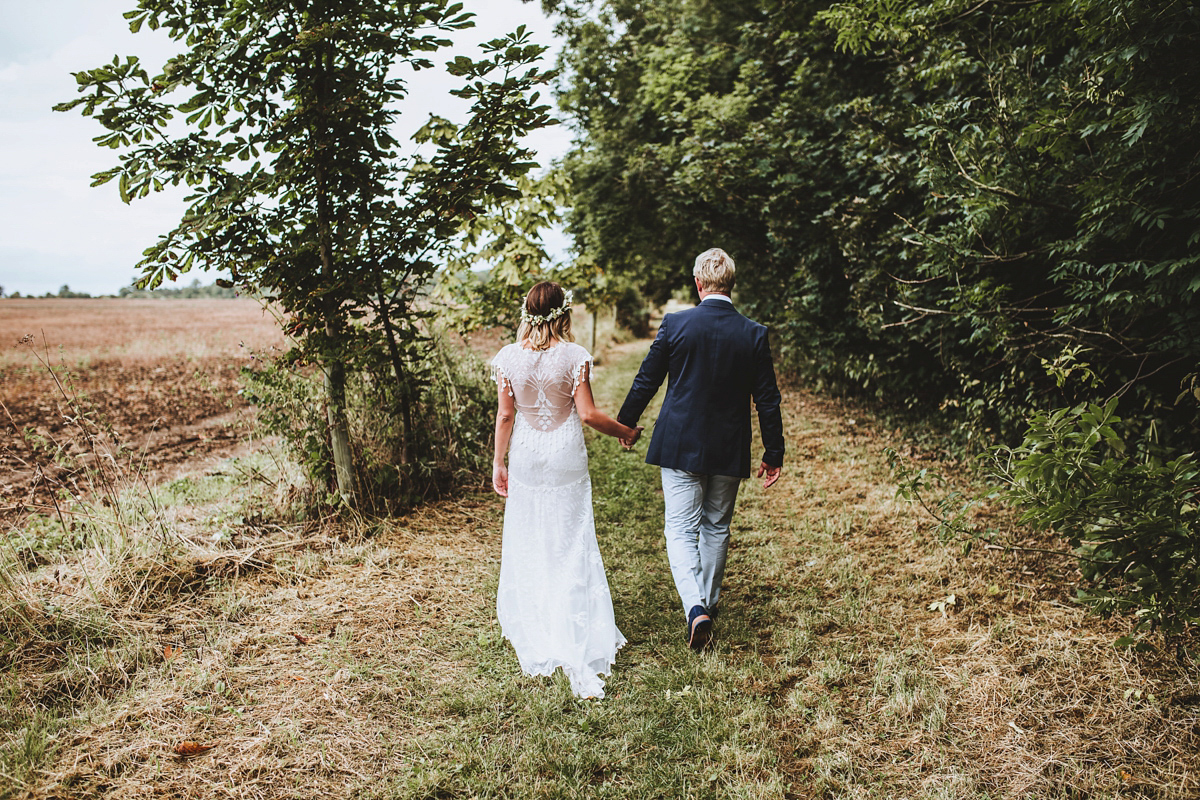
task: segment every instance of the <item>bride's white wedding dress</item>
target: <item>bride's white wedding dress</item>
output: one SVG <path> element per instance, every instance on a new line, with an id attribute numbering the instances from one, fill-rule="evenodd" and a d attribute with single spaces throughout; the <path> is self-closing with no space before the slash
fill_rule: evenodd
<path id="1" fill-rule="evenodd" d="M 586 349 L 574 343 L 560 342 L 543 351 L 528 350 L 515 343 L 504 347 L 491 362 L 495 380 L 514 397 L 517 410 L 508 452 L 508 496 L 505 510 L 497 611 L 503 634 L 514 647 L 522 670 L 529 675 L 548 675 L 561 666 L 577 697 L 604 697 L 604 684 L 600 675 L 608 673 L 625 638 L 615 625 L 611 596 L 595 534 L 590 479 L 581 422 L 575 408 L 574 393 L 582 377 L 590 375 L 592 360 Z"/>

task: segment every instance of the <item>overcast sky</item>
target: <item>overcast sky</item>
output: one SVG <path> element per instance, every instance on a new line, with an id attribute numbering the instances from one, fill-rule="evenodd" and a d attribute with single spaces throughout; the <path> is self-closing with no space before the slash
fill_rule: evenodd
<path id="1" fill-rule="evenodd" d="M 92 189 L 90 175 L 116 165 L 118 152 L 96 146 L 91 139 L 105 130 L 94 119 L 50 110 L 52 105 L 78 96 L 72 72 L 99 66 L 116 56 L 138 55 L 152 72 L 177 50 L 161 32 L 130 33 L 121 13 L 136 7 L 136 0 L 0 0 L 0 286 L 6 294 L 57 292 L 62 285 L 94 294 L 113 294 L 132 281 L 141 252 L 182 218 L 184 191 L 164 192 L 125 205 L 119 200 L 115 182 Z M 466 0 L 466 10 L 476 12 L 476 27 L 459 33 L 457 40 L 467 45 L 493 38 L 525 23 L 538 43 L 551 45 L 544 67 L 551 67 L 558 43 L 538 4 L 515 0 Z M 411 87 L 402 125 L 410 130 L 420 126 L 430 112 L 461 120 L 466 105 L 447 93 L 459 83 L 440 69 L 421 72 Z M 562 156 L 569 146 L 570 132 L 560 124 L 529 137 L 543 165 Z M 211 283 L 215 275 L 197 271 L 184 276 L 179 283 Z M 451 58 L 455 48 L 447 48 L 433 57 L 439 65 Z M 565 243 L 557 236 L 550 249 L 560 252 Z"/>

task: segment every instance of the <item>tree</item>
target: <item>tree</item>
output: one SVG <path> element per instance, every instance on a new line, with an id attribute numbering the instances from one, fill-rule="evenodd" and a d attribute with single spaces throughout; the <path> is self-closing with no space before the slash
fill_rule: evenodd
<path id="1" fill-rule="evenodd" d="M 894 321 L 896 331 L 942 341 L 945 367 L 961 376 L 954 390 L 1002 430 L 1013 430 L 1029 410 L 1128 393 L 1143 410 L 1142 421 L 1175 437 L 1179 447 L 1197 434 L 1195 413 L 1174 406 L 1180 385 L 1200 357 L 1200 235 L 1200 195 L 1195 191 L 1200 165 L 1193 143 L 1200 130 L 1194 99 L 1199 68 L 1200 16 L 1193 7 L 1164 0 L 1154 2 L 1061 0 L 1033 5 L 943 2 L 912 6 L 864 0 L 835 4 L 822 18 L 838 32 L 840 46 L 857 53 L 882 52 L 896 99 L 910 98 L 904 110 L 893 100 L 890 112 L 909 119 L 907 133 L 920 157 L 924 207 L 910 219 L 911 266 L 891 296 L 902 312 Z"/>
<path id="2" fill-rule="evenodd" d="M 738 0 L 734 2 L 654 2 L 612 0 L 595 17 L 558 2 L 568 43 L 562 61 L 570 81 L 560 100 L 585 133 L 566 161 L 574 196 L 569 227 L 581 256 L 604 266 L 607 272 L 641 286 L 658 300 L 690 284 L 690 264 L 696 253 L 709 246 L 722 245 L 744 266 L 739 276 L 739 304 L 779 332 L 782 353 L 791 368 L 805 368 L 818 382 L 871 384 L 886 358 L 877 323 L 880 288 L 904 257 L 897 215 L 910 216 L 921 208 L 911 185 L 916 159 L 893 145 L 896 125 L 875 118 L 869 97 L 886 93 L 883 68 L 872 60 L 836 52 L 834 33 L 814 22 L 827 3 Z"/>
<path id="3" fill-rule="evenodd" d="M 1195 448 L 1200 435 L 1196 364 L 1200 362 L 1200 115 L 1195 98 L 1200 72 L 1200 13 L 1193 4 L 1159 0 L 1046 0 L 1039 2 L 849 0 L 835 3 L 798 0 L 603 0 L 591 14 L 569 0 L 546 0 L 562 14 L 569 82 L 561 101 L 584 132 L 567 162 L 575 204 L 570 223 L 581 253 L 660 289 L 684 280 L 690 252 L 719 243 L 739 260 L 738 303 L 772 328 L 790 365 L 814 380 L 936 413 L 980 446 L 1008 442 L 997 478 L 1017 488 L 1008 496 L 1029 508 L 1028 520 L 1057 529 L 1080 548 L 1082 573 L 1096 582 L 1098 609 L 1136 608 L 1147 620 L 1178 628 L 1196 624 Z"/>
<path id="4" fill-rule="evenodd" d="M 190 188 L 189 206 L 180 224 L 145 251 L 140 286 L 151 288 L 194 267 L 228 269 L 235 283 L 257 290 L 285 311 L 289 334 L 299 338 L 301 355 L 319 363 L 324 370 L 329 438 L 338 489 L 345 502 L 355 501 L 353 462 L 345 415 L 346 371 L 383 347 L 399 391 L 404 428 L 402 458 L 411 457 L 412 405 L 418 382 L 410 367 L 420 356 L 420 313 L 413 304 L 462 223 L 494 200 L 515 193 L 512 181 L 533 166 L 518 141 L 526 132 L 551 122 L 534 89 L 549 76 L 533 65 L 543 51 L 523 29 L 487 43 L 482 59 L 457 56 L 447 67 L 466 84 L 454 93 L 472 103 L 467 122 L 460 127 L 434 116 L 418 133 L 415 153 L 402 155 L 392 131 L 408 89 L 403 65 L 417 71 L 433 67 L 429 55 L 450 44 L 442 35 L 473 25 L 461 2 L 379 0 L 142 0 L 126 16 L 132 29 L 163 28 L 187 49 L 153 75 L 133 56 L 76 75 L 83 97 L 55 107 L 95 116 L 109 132 L 96 139 L 100 145 L 123 150 L 119 165 L 94 177 L 97 185 L 115 180 L 126 203 L 172 184 Z"/>
<path id="5" fill-rule="evenodd" d="M 1125 0 L 999 3 L 946 0 L 917 4 L 872 0 L 841 2 L 607 0 L 589 14 L 563 0 L 551 0 L 569 41 L 562 60 L 569 82 L 560 100 L 584 132 L 567 161 L 574 205 L 569 223 L 581 256 L 638 279 L 659 295 L 683 283 L 693 250 L 720 243 L 747 267 L 739 280 L 739 302 L 775 330 L 788 363 L 821 382 L 928 409 L 959 409 L 985 436 L 1014 436 L 1030 411 L 1118 393 L 1135 395 L 1145 427 L 1186 439 L 1197 435 L 1195 409 L 1175 409 L 1175 397 L 1200 355 L 1200 249 L 1194 88 L 1200 67 L 1200 14 L 1187 4 Z"/>
<path id="6" fill-rule="evenodd" d="M 579 287 L 575 297 L 581 301 L 587 300 L 587 287 L 594 276 L 586 271 L 554 263 L 543 244 L 541 233 L 562 221 L 562 212 L 567 203 L 567 188 L 563 172 L 556 167 L 535 178 L 527 176 L 518 181 L 519 195 L 497 199 L 481 214 L 462 222 L 462 247 L 450 256 L 438 277 L 435 297 L 442 306 L 440 317 L 463 333 L 483 327 L 503 326 L 515 332 L 519 322 L 519 307 L 529 289 L 540 280 L 556 280 L 569 288 Z"/>

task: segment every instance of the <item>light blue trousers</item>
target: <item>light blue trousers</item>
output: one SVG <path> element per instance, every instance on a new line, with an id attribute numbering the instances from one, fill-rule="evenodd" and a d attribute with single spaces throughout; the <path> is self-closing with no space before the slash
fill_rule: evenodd
<path id="1" fill-rule="evenodd" d="M 701 474 L 662 468 L 662 481 L 665 510 L 664 532 L 668 557 L 674 580 L 685 614 L 696 604 L 711 609 L 718 604 L 729 545 L 730 524 L 741 479 L 737 477 Z"/>

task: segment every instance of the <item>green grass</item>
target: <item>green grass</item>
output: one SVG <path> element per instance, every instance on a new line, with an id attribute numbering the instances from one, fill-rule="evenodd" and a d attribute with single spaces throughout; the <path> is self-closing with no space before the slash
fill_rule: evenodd
<path id="1" fill-rule="evenodd" d="M 723 613 L 720 638 L 712 650 L 697 656 L 683 643 L 684 620 L 671 579 L 662 541 L 662 510 L 658 469 L 643 463 L 644 444 L 637 453 L 624 453 L 614 440 L 589 435 L 595 516 L 618 622 L 629 643 L 621 650 L 602 701 L 574 699 L 563 676 L 535 679 L 521 675 L 510 647 L 502 638 L 492 612 L 493 582 L 480 600 L 481 621 L 470 629 L 447 632 L 454 640 L 444 642 L 469 669 L 420 706 L 419 716 L 432 722 L 407 741 L 404 758 L 412 766 L 373 794 L 383 798 L 482 797 L 561 797 L 768 798 L 785 796 L 786 786 L 778 771 L 771 708 L 752 687 L 771 684 L 770 670 L 756 653 L 762 639 L 742 604 L 732 602 Z M 637 362 L 630 359 L 598 371 L 596 391 L 611 411 Z"/>
<path id="2" fill-rule="evenodd" d="M 92 574 L 95 590 L 76 582 L 76 602 L 51 605 L 56 567 L 13 554 L 1 627 L 7 712 L 0 727 L 0 796 L 136 796 L 150 786 L 174 798 L 229 797 L 484 798 L 1007 798 L 1184 798 L 1195 788 L 1200 735 L 1195 674 L 1170 662 L 1113 650 L 1114 627 L 1064 603 L 1061 591 L 1013 556 L 980 550 L 967 556 L 937 544 L 917 512 L 898 503 L 867 415 L 847 434 L 837 404 L 790 392 L 785 416 L 790 454 L 782 481 L 765 493 L 753 479 L 742 487 L 715 642 L 699 656 L 683 643 L 683 618 L 663 547 L 659 471 L 607 438 L 589 434 L 595 516 L 619 625 L 627 638 L 601 700 L 576 700 L 563 677 L 524 677 L 494 617 L 503 501 L 482 489 L 391 519 L 334 519 L 293 531 L 260 523 L 257 473 L 273 469 L 267 459 L 173 482 L 127 504 L 150 521 L 117 537 L 97 522 L 82 541 L 50 523 L 23 533 L 26 550 L 42 545 L 67 567 L 100 553 L 116 562 Z M 640 348 L 597 369 L 596 394 L 602 409 L 615 410 L 640 361 Z M 183 740 L 217 745 L 205 756 L 179 762 L 171 749 Z M 246 569 L 213 571 L 213 554 L 256 554 Z M 943 614 L 929 605 L 951 594 L 957 601 Z M 188 540 L 204 551 L 200 560 L 178 550 Z M 181 650 L 165 660 L 164 643 Z"/>

